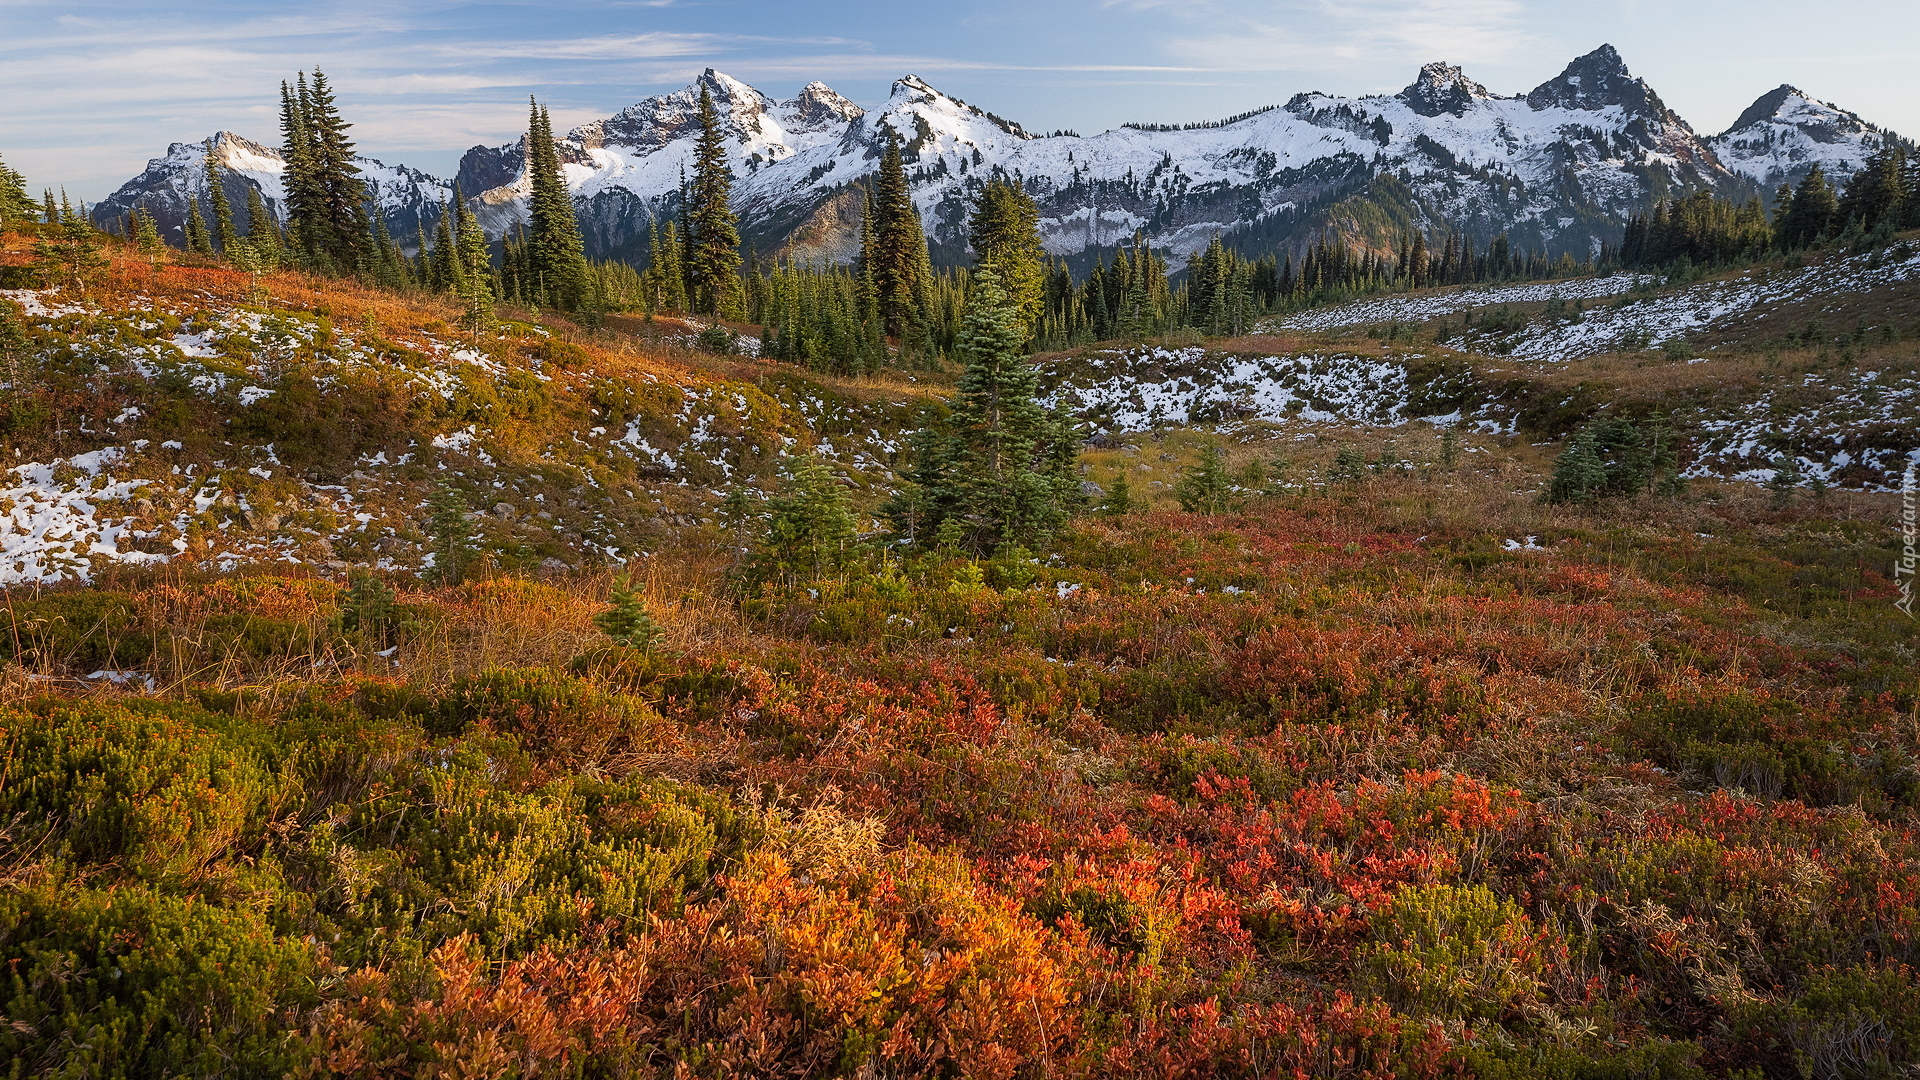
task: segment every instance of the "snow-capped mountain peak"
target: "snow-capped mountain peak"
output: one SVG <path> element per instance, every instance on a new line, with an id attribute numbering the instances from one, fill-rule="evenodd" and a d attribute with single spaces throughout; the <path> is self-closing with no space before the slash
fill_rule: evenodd
<path id="1" fill-rule="evenodd" d="M 1002 177 L 1020 182 L 1038 203 L 1042 241 L 1052 253 L 1074 259 L 1130 240 L 1137 233 L 1178 258 L 1219 235 L 1248 253 L 1298 249 L 1326 231 L 1386 250 L 1410 227 L 1436 238 L 1460 230 L 1481 246 L 1503 231 L 1518 248 L 1584 256 L 1619 238 L 1623 219 L 1670 194 L 1705 188 L 1744 198 L 1761 185 L 1796 181 L 1819 162 L 1842 183 L 1888 135 L 1854 115 L 1785 86 L 1762 97 L 1725 135 L 1704 140 L 1605 44 L 1524 95 L 1496 94 L 1448 62 L 1430 64 L 1399 94 L 1350 98 L 1311 93 L 1208 124 L 1127 126 L 1092 136 L 1035 136 L 910 74 L 893 83 L 886 100 L 865 110 L 818 81 L 781 100 L 711 68 L 683 88 L 641 100 L 555 140 L 591 256 L 644 261 L 650 226 L 677 213 L 682 182 L 693 170 L 701 94 L 710 95 L 726 139 L 742 236 L 764 258 L 843 261 L 857 251 L 863 189 L 891 136 L 900 138 L 910 186 L 938 262 L 967 258 L 967 215 L 983 183 Z M 457 184 L 495 237 L 526 219 L 525 149 L 518 141 L 470 150 L 462 159 Z M 203 189 L 197 145 L 179 143 L 105 206 L 105 221 L 148 194 L 183 213 L 186 191 Z M 364 163 L 397 235 L 431 223 L 447 185 L 412 171 Z M 254 184 L 278 207 L 278 154 L 224 135 L 220 153 L 231 155 L 228 196 L 238 205 Z"/>
<path id="2" fill-rule="evenodd" d="M 1398 95 L 1398 99 L 1420 116 L 1435 117 L 1444 114 L 1460 116 L 1479 102 L 1491 99 L 1494 95 L 1482 85 L 1466 77 L 1461 68 L 1441 62 L 1424 65 L 1415 81 Z"/>
<path id="3" fill-rule="evenodd" d="M 1832 177 L 1843 177 L 1858 169 L 1888 135 L 1852 112 L 1812 97 L 1793 86 L 1784 84 L 1758 98 L 1729 129 L 1709 141 L 1724 164 L 1734 172 L 1765 187 L 1800 181 L 1818 164 Z"/>
<path id="4" fill-rule="evenodd" d="M 1527 102 L 1537 109 L 1558 108 L 1590 112 L 1619 106 L 1630 115 L 1670 117 L 1670 111 L 1643 79 L 1633 76 L 1616 49 L 1610 45 L 1603 45 L 1591 53 L 1573 60 L 1561 74 L 1537 87 L 1527 95 Z"/>

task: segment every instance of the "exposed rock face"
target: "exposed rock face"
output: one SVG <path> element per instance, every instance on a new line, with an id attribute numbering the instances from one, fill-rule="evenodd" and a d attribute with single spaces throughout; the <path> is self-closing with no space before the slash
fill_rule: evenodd
<path id="1" fill-rule="evenodd" d="M 1483 86 L 1467 78 L 1460 68 L 1442 63 L 1425 65 L 1416 81 L 1397 96 L 1411 110 L 1420 116 L 1435 117 L 1445 114 L 1462 116 L 1479 101 L 1490 99 L 1493 95 Z"/>

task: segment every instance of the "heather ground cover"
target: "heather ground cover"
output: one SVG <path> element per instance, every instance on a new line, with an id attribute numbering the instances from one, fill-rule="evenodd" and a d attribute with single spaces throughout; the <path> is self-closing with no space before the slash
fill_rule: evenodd
<path id="1" fill-rule="evenodd" d="M 18 577 L 0 605 L 0 1058 L 14 1076 L 1830 1077 L 1898 1075 L 1920 1062 L 1920 653 L 1915 623 L 1895 607 L 1899 496 L 1837 479 L 1832 490 L 1714 480 L 1585 504 L 1542 503 L 1557 444 L 1447 427 L 1229 418 L 1098 432 L 1078 460 L 1100 497 L 1043 549 L 982 558 L 882 539 L 885 466 L 942 381 L 827 378 L 764 362 L 684 353 L 645 324 L 607 331 L 514 319 L 483 343 L 450 330 L 432 301 L 278 276 L 120 264 L 82 307 L 40 290 L 23 316 L 60 423 L 7 429 L 23 463 L 5 508 L 44 548 L 79 545 L 63 573 Z M 780 488 L 778 461 L 808 450 L 840 466 L 864 540 L 832 571 L 767 573 L 755 554 L 760 488 Z M 1671 370 L 1623 353 L 1578 367 L 1578 378 L 1644 398 Z M 1566 409 L 1544 441 L 1625 401 L 1538 376 L 1529 393 Z M 1379 360 L 1387 345 L 1298 334 L 1285 354 Z M 468 523 L 465 581 L 425 557 L 447 519 Z M 1905 333 L 1823 367 L 1909 359 Z M 1722 393 L 1758 390 L 1778 365 L 1761 354 Z M 361 417 L 343 445 L 313 413 Z"/>
<path id="2" fill-rule="evenodd" d="M 1911 1062 L 1920 853 L 1913 834 L 1920 699 L 1912 624 L 1892 608 L 1889 538 L 1871 512 L 1729 494 L 1587 516 L 1510 499 L 1495 472 L 1374 477 L 1333 493 L 1266 497 L 1229 516 L 1147 513 L 1084 524 L 1049 557 L 883 559 L 840 575 L 731 596 L 723 545 L 660 553 L 648 595 L 671 649 L 654 655 L 607 645 L 591 625 L 605 582 L 499 577 L 453 589 L 409 591 L 382 636 L 342 628 L 340 588 L 317 577 L 265 573 L 210 579 L 135 570 L 90 589 L 12 601 L 17 666 L 5 718 L 7 1048 L 16 1068 L 385 1075 L 1430 1075 L 1555 1076 L 1835 1075 L 1844 1062 Z M 160 693 L 47 694 L 40 679 L 112 660 L 179 678 Z M 1533 529 L 1521 551 L 1507 551 L 1507 524 Z"/>

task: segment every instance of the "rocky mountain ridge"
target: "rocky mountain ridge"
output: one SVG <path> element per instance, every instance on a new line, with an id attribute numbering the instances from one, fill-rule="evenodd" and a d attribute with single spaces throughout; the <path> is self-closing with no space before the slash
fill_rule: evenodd
<path id="1" fill-rule="evenodd" d="M 711 68 L 682 90 L 645 99 L 557 140 L 591 255 L 642 261 L 650 225 L 676 213 L 682 178 L 692 163 L 700 93 L 709 93 L 729 141 L 743 236 L 762 256 L 845 262 L 857 247 L 861 180 L 873 173 L 890 132 L 902 140 L 913 190 L 938 262 L 964 261 L 966 212 L 978 188 L 994 177 L 1018 178 L 1039 202 L 1044 243 L 1054 254 L 1079 259 L 1130 240 L 1137 230 L 1176 256 L 1200 248 L 1217 232 L 1247 252 L 1296 248 L 1326 230 L 1362 243 L 1386 244 L 1408 227 L 1437 235 L 1460 228 L 1480 242 L 1503 231 L 1521 248 L 1584 256 L 1617 237 L 1624 216 L 1668 194 L 1705 187 L 1735 196 L 1766 194 L 1819 165 L 1840 178 L 1852 172 L 1890 135 L 1854 114 L 1785 85 L 1762 96 L 1724 134 L 1700 135 L 1604 45 L 1525 94 L 1503 97 L 1445 63 L 1430 64 L 1399 94 L 1345 98 L 1311 92 L 1217 125 L 1127 126 L 1086 137 L 1069 134 L 1040 137 L 907 75 L 874 109 L 862 108 L 818 81 L 781 100 Z M 452 182 L 365 160 L 396 236 L 431 225 L 456 182 L 495 237 L 525 221 L 528 188 L 522 142 L 468 150 Z M 206 186 L 195 144 L 177 144 L 97 209 L 103 221 L 142 203 L 176 229 L 189 191 Z M 258 185 L 278 213 L 278 157 L 271 149 L 222 132 L 219 147 L 230 157 L 229 198 L 243 206 L 246 184 Z"/>

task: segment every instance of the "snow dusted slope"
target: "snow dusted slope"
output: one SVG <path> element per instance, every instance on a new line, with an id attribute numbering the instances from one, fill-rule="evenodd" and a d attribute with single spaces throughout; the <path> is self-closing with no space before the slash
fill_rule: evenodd
<path id="1" fill-rule="evenodd" d="M 1818 164 L 1830 177 L 1844 177 L 1859 169 L 1887 135 L 1852 112 L 1808 96 L 1792 86 L 1783 85 L 1756 100 L 1729 129 L 1709 142 L 1727 168 L 1769 189 L 1782 183 L 1797 184 Z"/>
<path id="2" fill-rule="evenodd" d="M 210 191 L 204 163 L 205 143 L 172 143 L 163 157 L 152 159 L 144 173 L 128 182 L 90 210 L 95 223 L 117 228 L 135 207 L 144 207 L 155 216 L 163 238 L 182 246 L 189 198 L 198 198 L 204 214 L 210 214 Z M 450 184 L 416 169 L 356 156 L 362 180 L 374 185 L 392 231 L 403 240 L 412 238 L 422 226 L 430 229 L 438 220 L 440 208 L 451 195 Z M 243 233 L 249 226 L 246 215 L 249 188 L 258 188 L 270 211 L 285 221 L 283 178 L 286 165 L 279 151 L 225 130 L 211 136 L 224 176 L 223 184 L 237 226 Z"/>

